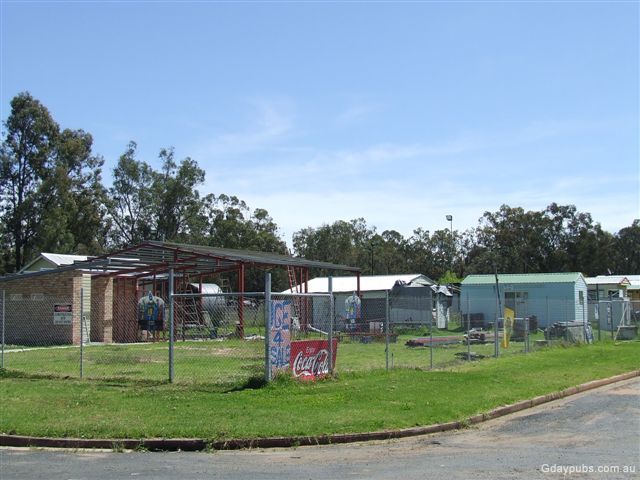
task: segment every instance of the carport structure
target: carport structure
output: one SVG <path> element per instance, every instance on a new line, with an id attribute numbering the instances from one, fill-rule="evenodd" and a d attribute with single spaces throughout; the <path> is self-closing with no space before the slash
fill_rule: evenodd
<path id="1" fill-rule="evenodd" d="M 238 313 L 240 335 L 244 330 L 244 304 L 242 296 L 245 292 L 245 274 L 248 269 L 257 268 L 263 269 L 280 268 L 287 269 L 292 292 L 309 293 L 299 289 L 305 289 L 309 279 L 310 268 L 322 269 L 332 272 L 350 272 L 360 278 L 359 268 L 279 254 L 246 250 L 240 250 L 158 241 L 145 241 L 137 245 L 103 255 L 93 257 L 54 269 L 6 276 L 4 280 L 50 274 L 72 270 L 80 270 L 91 275 L 91 279 L 110 278 L 119 280 L 113 296 L 125 296 L 135 292 L 139 281 L 143 279 L 153 285 L 155 292 L 157 282 L 168 282 L 169 295 L 176 293 L 179 282 L 192 282 L 201 284 L 206 276 L 228 273 L 237 273 Z"/>

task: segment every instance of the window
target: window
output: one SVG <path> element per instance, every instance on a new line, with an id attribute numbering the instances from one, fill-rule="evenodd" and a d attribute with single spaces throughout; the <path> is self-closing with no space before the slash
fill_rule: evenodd
<path id="1" fill-rule="evenodd" d="M 516 312 L 522 311 L 523 309 L 522 307 L 527 303 L 528 299 L 528 292 L 505 292 L 505 307 L 515 311 Z"/>

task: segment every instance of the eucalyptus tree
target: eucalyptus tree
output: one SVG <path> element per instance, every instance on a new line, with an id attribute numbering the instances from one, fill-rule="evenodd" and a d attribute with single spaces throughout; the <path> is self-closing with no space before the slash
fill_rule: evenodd
<path id="1" fill-rule="evenodd" d="M 55 161 L 51 169 L 45 173 L 40 191 L 44 214 L 42 219 L 36 244 L 39 251 L 50 251 L 64 253 L 100 253 L 104 247 L 104 241 L 109 225 L 105 220 L 106 209 L 104 205 L 106 198 L 106 191 L 102 184 L 101 170 L 104 163 L 103 157 L 93 155 L 92 150 L 93 139 L 90 134 L 82 130 L 65 129 L 58 137 L 56 144 Z"/>
<path id="2" fill-rule="evenodd" d="M 124 153 L 120 156 L 117 164 L 113 171 L 113 182 L 108 191 L 107 207 L 113 226 L 111 233 L 111 241 L 114 246 L 121 247 L 126 245 L 139 243 L 143 240 L 152 238 L 152 233 L 156 224 L 158 212 L 155 207 L 152 187 L 154 178 L 152 169 L 147 163 L 136 159 L 137 144 L 131 140 Z"/>
<path id="3" fill-rule="evenodd" d="M 102 158 L 92 153 L 93 140 L 91 135 L 83 130 L 61 129 L 45 106 L 25 91 L 11 100 L 11 112 L 5 124 L 6 132 L 0 152 L 0 216 L 3 222 L 2 237 L 4 267 L 6 271 L 17 271 L 32 257 L 42 251 L 52 251 L 62 253 L 94 253 L 101 250 L 108 225 L 104 220 L 104 190 L 101 177 Z"/>
<path id="4" fill-rule="evenodd" d="M 11 100 L 11 112 L 5 123 L 6 134 L 0 152 L 0 195 L 1 219 L 6 226 L 5 235 L 5 242 L 12 251 L 12 257 L 8 266 L 9 271 L 20 270 L 33 251 L 43 216 L 43 203 L 40 194 L 43 179 L 54 165 L 55 146 L 60 129 L 47 108 L 25 91 Z"/>
<path id="5" fill-rule="evenodd" d="M 152 172 L 153 183 L 152 188 L 156 222 L 154 236 L 158 239 L 189 242 L 197 238 L 200 229 L 198 226 L 205 203 L 197 189 L 205 182 L 205 172 L 198 165 L 196 161 L 188 157 L 177 164 L 174 158 L 174 148 L 161 149 L 159 156 L 162 162 L 161 172 Z"/>
<path id="6" fill-rule="evenodd" d="M 623 228 L 615 235 L 614 250 L 615 248 L 615 262 L 613 268 L 617 274 L 640 275 L 640 220 L 637 219 L 633 221 L 631 226 Z"/>

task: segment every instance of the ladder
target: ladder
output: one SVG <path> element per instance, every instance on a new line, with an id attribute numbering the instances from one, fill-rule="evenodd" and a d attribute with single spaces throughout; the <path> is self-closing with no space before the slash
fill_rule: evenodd
<path id="1" fill-rule="evenodd" d="M 301 293 L 301 286 L 298 284 L 296 276 L 295 267 L 289 266 L 287 266 L 287 270 L 290 289 L 291 293 Z"/>

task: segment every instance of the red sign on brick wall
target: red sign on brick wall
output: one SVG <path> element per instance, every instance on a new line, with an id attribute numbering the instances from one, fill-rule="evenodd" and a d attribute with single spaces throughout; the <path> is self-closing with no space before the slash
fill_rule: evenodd
<path id="1" fill-rule="evenodd" d="M 329 344 L 328 340 L 307 340 L 303 341 L 296 341 L 291 343 L 291 369 L 294 377 L 306 380 L 312 380 L 329 374 Z M 337 350 L 337 339 L 333 339 L 332 360 L 332 367 L 335 366 Z"/>

